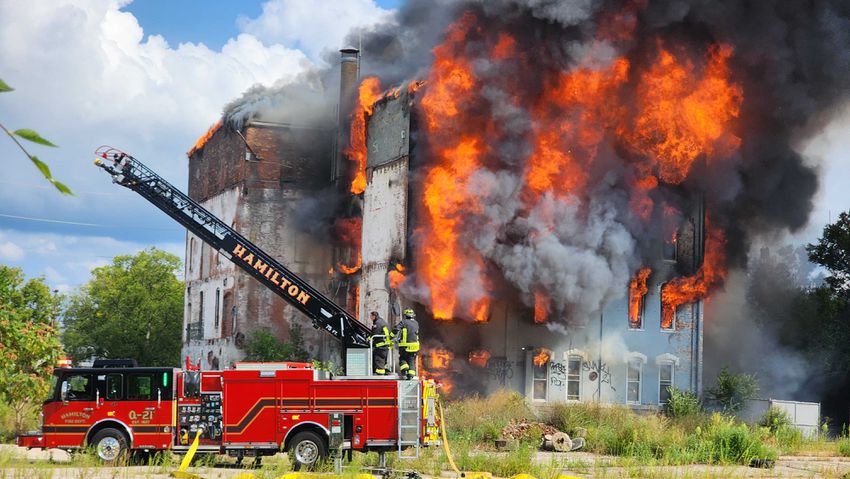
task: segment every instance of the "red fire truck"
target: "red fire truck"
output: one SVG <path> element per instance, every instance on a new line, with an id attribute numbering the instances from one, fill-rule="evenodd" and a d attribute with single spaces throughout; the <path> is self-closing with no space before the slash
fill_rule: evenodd
<path id="1" fill-rule="evenodd" d="M 438 443 L 438 424 L 435 412 L 436 391 L 433 382 L 377 378 L 352 378 L 320 379 L 310 363 L 239 363 L 234 370 L 213 371 L 142 367 L 58 368 L 54 374 L 55 386 L 43 406 L 43 425 L 41 433 L 19 436 L 18 445 L 28 447 L 74 449 L 90 446 L 103 461 L 112 462 L 124 457 L 129 450 L 186 452 L 194 438 L 200 432 L 198 452 L 256 457 L 288 451 L 295 467 L 311 467 L 331 452 L 353 450 L 386 452 L 394 449 L 409 455 L 420 447 Z"/>
<path id="2" fill-rule="evenodd" d="M 434 381 L 371 375 L 370 329 L 215 216 L 132 157 L 110 147 L 100 147 L 96 164 L 108 172 L 115 182 L 140 194 L 314 321 L 313 326 L 335 336 L 346 348 L 346 375 L 326 380 L 309 363 L 240 363 L 233 370 L 205 371 L 187 364 L 185 369 L 140 367 L 113 362 L 95 362 L 92 368 L 59 368 L 54 371 L 54 388 L 42 407 L 43 425 L 41 432 L 19 436 L 18 445 L 28 447 L 74 449 L 91 446 L 103 461 L 114 462 L 132 450 L 186 452 L 197 434 L 200 453 L 226 454 L 240 458 L 247 456 L 258 458 L 287 450 L 296 468 L 312 466 L 332 452 L 377 450 L 383 458 L 386 451 L 398 450 L 400 455 L 417 456 L 421 446 L 439 444 L 439 426 L 435 411 L 437 396 Z"/>

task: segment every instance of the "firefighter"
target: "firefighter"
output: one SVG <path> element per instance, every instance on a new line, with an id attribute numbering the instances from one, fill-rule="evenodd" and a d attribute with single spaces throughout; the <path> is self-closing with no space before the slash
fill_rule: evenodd
<path id="1" fill-rule="evenodd" d="M 415 318 L 415 314 L 413 310 L 409 308 L 404 310 L 402 320 L 396 327 L 394 333 L 395 338 L 398 342 L 400 363 L 399 374 L 409 379 L 414 379 L 416 376 L 416 357 L 420 347 L 419 342 L 419 326 Z"/>
<path id="2" fill-rule="evenodd" d="M 387 321 L 381 317 L 377 311 L 373 311 L 369 313 L 372 321 L 372 327 L 371 332 L 373 340 L 372 344 L 373 348 L 373 372 L 378 375 L 387 375 L 386 366 L 388 355 L 392 347 L 392 335 Z"/>

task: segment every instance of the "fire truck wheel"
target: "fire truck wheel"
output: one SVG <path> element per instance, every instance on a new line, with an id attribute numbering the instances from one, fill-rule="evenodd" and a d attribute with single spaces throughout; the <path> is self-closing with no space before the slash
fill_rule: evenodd
<path id="1" fill-rule="evenodd" d="M 303 468 L 310 470 L 320 461 L 327 456 L 327 447 L 323 438 L 314 432 L 310 431 L 303 431 L 296 434 L 290 442 L 288 450 L 293 467 L 293 469 L 297 471 Z"/>
<path id="2" fill-rule="evenodd" d="M 127 441 L 123 433 L 118 430 L 111 428 L 106 428 L 97 432 L 94 436 L 91 443 L 98 458 L 103 462 L 113 464 L 119 461 L 125 457 L 129 449 Z"/>

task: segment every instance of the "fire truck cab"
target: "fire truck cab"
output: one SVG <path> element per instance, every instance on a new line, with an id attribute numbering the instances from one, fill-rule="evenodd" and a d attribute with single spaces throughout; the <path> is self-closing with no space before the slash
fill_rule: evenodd
<path id="1" fill-rule="evenodd" d="M 198 434 L 200 453 L 258 457 L 287 450 L 295 468 L 311 467 L 330 453 L 349 450 L 385 452 L 391 450 L 418 452 L 419 447 L 438 444 L 438 423 L 435 413 L 436 392 L 434 382 L 427 380 L 402 380 L 372 376 L 353 378 L 320 379 L 320 373 L 308 363 L 238 363 L 233 370 L 207 371 L 141 367 L 64 368 L 54 371 L 54 388 L 44 404 L 42 432 L 19 436 L 18 445 L 28 447 L 72 449 L 91 447 L 102 461 L 115 462 L 132 450 L 185 452 Z"/>

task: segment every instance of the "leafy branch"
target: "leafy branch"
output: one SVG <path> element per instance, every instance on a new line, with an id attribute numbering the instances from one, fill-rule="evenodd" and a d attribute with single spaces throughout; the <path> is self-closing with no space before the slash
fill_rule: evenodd
<path id="1" fill-rule="evenodd" d="M 44 138 L 35 131 L 30 129 L 20 129 L 13 131 L 9 130 L 6 126 L 0 123 L 0 127 L 14 142 L 36 167 L 48 181 L 54 185 L 62 194 L 73 195 L 72 191 L 64 184 L 55 179 L 52 174 L 48 165 L 42 161 L 36 156 L 30 153 L 19 140 L 19 138 L 41 145 L 51 147 L 58 147 L 54 143 Z M 0 78 L 0 93 L 13 91 L 15 90 Z"/>

